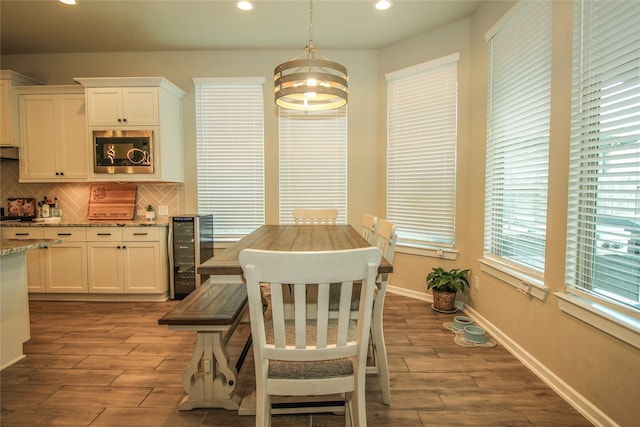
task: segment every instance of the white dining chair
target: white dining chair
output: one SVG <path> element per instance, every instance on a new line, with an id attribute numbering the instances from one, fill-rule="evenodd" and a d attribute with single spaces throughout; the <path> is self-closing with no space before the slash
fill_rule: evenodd
<path id="1" fill-rule="evenodd" d="M 269 426 L 271 418 L 271 396 L 311 396 L 341 394 L 345 397 L 345 425 L 366 427 L 365 383 L 367 354 L 375 281 L 382 251 L 375 247 L 346 250 L 314 252 L 283 252 L 246 249 L 240 252 L 239 259 L 246 279 L 254 354 L 256 381 L 256 426 Z M 340 285 L 340 307 L 337 317 L 332 316 L 329 308 L 330 284 Z M 361 281 L 359 316 L 355 319 L 351 319 L 351 303 L 354 281 Z M 294 315 L 292 319 L 286 318 L 283 296 L 291 287 L 293 291 Z M 261 283 L 270 287 L 270 310 L 263 314 L 260 287 Z M 317 284 L 317 303 L 311 309 L 307 302 L 307 288 L 308 284 Z"/>
<path id="2" fill-rule="evenodd" d="M 375 245 L 375 237 L 378 217 L 368 213 L 364 213 L 362 216 L 362 225 L 361 234 L 370 244 Z"/>
<path id="3" fill-rule="evenodd" d="M 373 350 L 373 365 L 367 367 L 367 374 L 377 374 L 379 379 L 383 404 L 390 405 L 390 387 L 388 365 L 388 360 L 387 356 L 383 330 L 383 313 L 389 273 L 378 274 L 376 281 L 377 290 L 373 310 L 373 316 L 371 326 L 371 333 L 372 335 L 371 346 Z M 391 263 L 393 262 L 397 240 L 397 233 L 396 226 L 386 219 L 378 218 L 374 245 L 380 249 L 384 258 Z"/>
<path id="4" fill-rule="evenodd" d="M 338 209 L 331 208 L 321 209 L 305 209 L 297 208 L 293 210 L 294 222 L 299 225 L 309 224 L 316 225 L 329 225 L 336 224 L 338 213 Z"/>

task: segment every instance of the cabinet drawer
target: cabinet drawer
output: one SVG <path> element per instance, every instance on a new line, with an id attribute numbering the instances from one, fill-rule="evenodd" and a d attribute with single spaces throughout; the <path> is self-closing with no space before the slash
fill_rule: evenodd
<path id="1" fill-rule="evenodd" d="M 88 227 L 87 232 L 87 241 L 116 241 L 120 242 L 122 239 L 122 229 L 119 227 Z"/>
<path id="2" fill-rule="evenodd" d="M 86 227 L 46 227 L 44 230 L 44 237 L 50 239 L 62 239 L 66 241 L 79 241 L 86 242 Z"/>
<path id="3" fill-rule="evenodd" d="M 122 230 L 123 232 L 123 241 L 160 241 L 160 235 L 158 227 L 126 227 Z"/>
<path id="4" fill-rule="evenodd" d="M 42 227 L 2 227 L 2 239 L 44 239 L 44 232 Z"/>

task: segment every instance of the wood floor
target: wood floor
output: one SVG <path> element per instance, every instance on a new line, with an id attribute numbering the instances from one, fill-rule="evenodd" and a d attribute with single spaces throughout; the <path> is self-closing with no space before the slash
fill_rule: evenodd
<path id="1" fill-rule="evenodd" d="M 1 423 L 2 427 L 17 426 L 154 426 L 236 426 L 254 426 L 255 417 L 238 415 L 233 411 L 196 409 L 188 412 L 178 412 L 177 406 L 184 394 L 181 384 L 182 374 L 189 361 L 195 340 L 195 333 L 169 331 L 156 321 L 177 302 L 151 303 L 48 302 L 31 301 L 31 339 L 25 346 L 26 358 L 1 372 Z M 586 426 L 592 425 L 499 345 L 493 348 L 466 348 L 453 343 L 454 334 L 442 326 L 454 316 L 434 313 L 427 303 L 395 295 L 388 295 L 385 310 L 385 330 L 391 373 L 391 406 L 382 405 L 376 376 L 367 378 L 367 417 L 369 426 Z M 343 426 L 343 416 L 328 414 L 274 416 L 273 426 Z M 236 391 L 243 397 L 253 390 L 253 359 L 250 352 L 240 372 Z M 243 324 L 230 342 L 230 353 L 236 357 L 240 352 L 250 325 Z"/>

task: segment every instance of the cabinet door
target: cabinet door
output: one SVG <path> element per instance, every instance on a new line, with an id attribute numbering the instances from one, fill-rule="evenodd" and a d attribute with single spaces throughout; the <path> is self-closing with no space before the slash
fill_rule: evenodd
<path id="1" fill-rule="evenodd" d="M 88 242 L 88 288 L 90 293 L 124 293 L 123 278 L 123 251 L 121 243 L 107 242 Z"/>
<path id="2" fill-rule="evenodd" d="M 88 113 L 87 122 L 89 126 L 118 126 L 122 125 L 123 112 L 122 111 L 122 92 L 120 88 L 110 87 L 104 88 L 90 88 L 86 90 L 88 106 L 87 111 Z"/>
<path id="3" fill-rule="evenodd" d="M 22 147 L 20 158 L 20 182 L 31 182 L 82 181 L 88 177 L 88 150 L 89 144 L 86 129 L 86 117 L 84 96 L 80 94 L 32 94 L 20 96 L 20 107 Z"/>
<path id="4" fill-rule="evenodd" d="M 123 101 L 123 115 L 127 125 L 146 125 L 155 126 L 159 125 L 158 88 L 148 87 L 127 87 L 122 89 Z"/>
<path id="5" fill-rule="evenodd" d="M 46 281 L 45 258 L 46 252 L 49 248 L 39 248 L 26 251 L 27 283 L 29 292 L 46 292 Z M 44 239 L 44 233 L 42 228 L 30 227 L 2 227 L 2 239 Z"/>
<path id="6" fill-rule="evenodd" d="M 86 242 L 73 241 L 51 246 L 47 251 L 46 263 L 47 271 L 47 292 L 74 293 L 85 293 L 88 291 L 87 270 L 87 249 Z"/>
<path id="7" fill-rule="evenodd" d="M 0 145 L 12 145 L 12 126 L 10 92 L 10 84 L 8 80 L 0 80 Z"/>
<path id="8" fill-rule="evenodd" d="M 60 131 L 59 172 L 63 174 L 58 178 L 67 179 L 81 180 L 87 178 L 89 161 L 88 150 L 89 146 L 86 128 L 86 118 L 85 95 L 66 94 L 60 96 L 59 103 Z"/>
<path id="9" fill-rule="evenodd" d="M 46 267 L 45 260 L 49 247 L 43 248 L 33 249 L 26 251 L 27 279 L 28 292 L 37 292 L 39 293 L 46 292 Z"/>
<path id="10" fill-rule="evenodd" d="M 159 293 L 163 291 L 163 282 L 161 269 L 160 242 L 124 242 L 125 249 L 122 251 L 124 260 L 123 266 L 124 276 L 124 289 L 125 293 Z"/>
<path id="11" fill-rule="evenodd" d="M 22 142 L 20 157 L 20 179 L 32 179 L 46 181 L 56 179 L 57 166 L 56 162 L 57 154 L 57 142 L 59 125 L 56 112 L 57 98 L 51 95 L 22 95 L 20 99 L 21 134 Z"/>

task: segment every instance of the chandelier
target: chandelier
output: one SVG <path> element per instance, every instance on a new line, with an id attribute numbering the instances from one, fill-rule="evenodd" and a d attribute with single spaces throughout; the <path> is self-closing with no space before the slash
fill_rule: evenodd
<path id="1" fill-rule="evenodd" d="M 332 61 L 318 53 L 317 49 L 313 43 L 312 27 L 313 11 L 313 3 L 309 1 L 309 41 L 303 53 L 295 58 L 277 66 L 274 71 L 275 97 L 275 103 L 279 106 L 286 109 L 308 111 L 329 110 L 338 108 L 348 104 L 348 79 L 346 67 L 338 63 Z"/>

